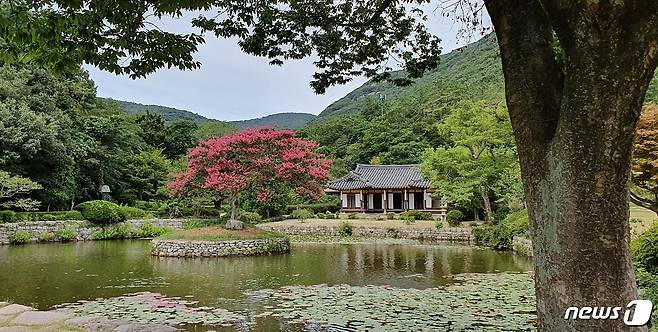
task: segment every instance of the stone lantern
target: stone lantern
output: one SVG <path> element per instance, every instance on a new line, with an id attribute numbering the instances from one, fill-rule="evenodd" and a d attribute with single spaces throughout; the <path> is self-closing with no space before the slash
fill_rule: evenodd
<path id="1" fill-rule="evenodd" d="M 110 194 L 111 192 L 111 190 L 109 186 L 107 185 L 102 185 L 99 190 L 99 191 L 101 194 L 102 201 L 103 200 L 107 200 L 108 202 L 111 198 Z"/>

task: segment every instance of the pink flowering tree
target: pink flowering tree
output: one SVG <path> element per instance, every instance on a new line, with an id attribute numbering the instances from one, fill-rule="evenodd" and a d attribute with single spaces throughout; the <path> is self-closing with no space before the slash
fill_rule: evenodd
<path id="1" fill-rule="evenodd" d="M 291 189 L 300 196 L 318 199 L 322 194 L 323 185 L 328 179 L 329 160 L 322 154 L 315 152 L 317 143 L 300 139 L 293 130 L 278 130 L 268 127 L 261 127 L 203 141 L 189 153 L 187 169 L 176 176 L 169 186 L 175 193 L 181 195 L 188 191 L 201 189 L 227 193 L 231 203 L 231 222 L 238 219 L 238 196 L 240 192 L 247 191 L 255 193 L 258 202 L 264 202 L 278 194 Z"/>

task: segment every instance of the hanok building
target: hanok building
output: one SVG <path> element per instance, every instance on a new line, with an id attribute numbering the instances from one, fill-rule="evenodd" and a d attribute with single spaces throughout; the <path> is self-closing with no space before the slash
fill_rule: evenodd
<path id="1" fill-rule="evenodd" d="M 339 193 L 342 201 L 341 212 L 377 213 L 400 212 L 411 210 L 429 211 L 440 216 L 444 216 L 447 209 L 446 205 L 439 200 L 432 198 L 433 189 L 429 180 L 423 178 L 418 164 L 407 165 L 368 165 L 358 164 L 355 170 L 351 171 L 346 175 L 327 184 L 327 192 L 335 192 Z"/>

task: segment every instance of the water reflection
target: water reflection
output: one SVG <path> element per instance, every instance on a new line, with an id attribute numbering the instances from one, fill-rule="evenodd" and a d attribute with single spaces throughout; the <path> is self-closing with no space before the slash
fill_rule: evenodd
<path id="1" fill-rule="evenodd" d="M 149 253 L 149 243 L 145 241 L 97 241 L 65 244 L 50 244 L 0 247 L 0 299 L 37 306 L 44 309 L 56 304 L 78 300 L 110 297 L 140 291 L 158 292 L 171 296 L 184 296 L 191 295 L 203 305 L 216 305 L 229 302 L 244 302 L 244 291 L 293 285 L 334 284 L 365 285 L 388 285 L 407 288 L 428 288 L 448 283 L 452 274 L 468 272 L 490 273 L 502 271 L 530 271 L 531 263 L 528 259 L 510 254 L 465 246 L 444 245 L 336 244 L 294 244 L 292 253 L 287 255 L 253 257 L 188 259 L 153 257 Z"/>

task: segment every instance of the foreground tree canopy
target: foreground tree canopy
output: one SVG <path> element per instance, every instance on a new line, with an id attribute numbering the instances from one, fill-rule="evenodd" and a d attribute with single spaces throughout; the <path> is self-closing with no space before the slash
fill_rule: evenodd
<path id="1" fill-rule="evenodd" d="M 647 88 L 658 63 L 658 2 L 651 0 L 531 0 L 527 1 L 499 0 L 472 1 L 458 0 L 451 2 L 436 1 L 455 17 L 471 26 L 481 26 L 481 12 L 487 8 L 499 42 L 505 81 L 507 104 L 516 141 L 534 243 L 538 323 L 541 330 L 615 331 L 628 329 L 621 320 L 564 320 L 564 311 L 570 306 L 622 306 L 638 297 L 629 252 L 628 194 L 633 137 Z M 331 2 L 265 1 L 92 1 L 16 1 L 3 2 L 0 30 L 3 62 L 33 62 L 61 69 L 85 61 L 110 71 L 141 76 L 163 66 L 197 67 L 190 54 L 201 40 L 197 34 L 179 35 L 161 32 L 147 21 L 148 16 L 180 15 L 183 10 L 209 9 L 213 14 L 194 20 L 193 24 L 220 37 L 237 37 L 244 52 L 270 58 L 273 64 L 316 54 L 318 70 L 311 84 L 320 93 L 333 84 L 345 83 L 352 75 L 363 74 L 404 83 L 436 65 L 440 48 L 436 38 L 427 33 L 416 5 L 425 1 L 396 1 L 392 0 Z M 409 77 L 389 77 L 387 61 L 392 57 L 403 63 Z"/>

